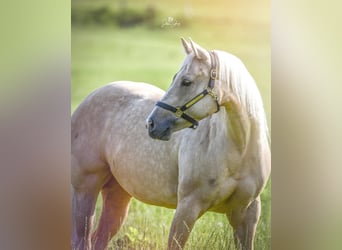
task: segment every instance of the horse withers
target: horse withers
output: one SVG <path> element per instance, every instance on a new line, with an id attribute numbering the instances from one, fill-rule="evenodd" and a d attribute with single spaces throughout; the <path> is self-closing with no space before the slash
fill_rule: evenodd
<path id="1" fill-rule="evenodd" d="M 98 89 L 88 96 L 77 109 L 72 116 L 72 249 L 105 249 L 109 241 L 119 230 L 127 215 L 131 197 L 146 203 L 176 209 L 169 236 L 168 249 L 183 249 L 196 220 L 208 210 L 226 214 L 229 222 L 233 226 L 235 243 L 243 249 L 253 249 L 253 241 L 260 214 L 260 195 L 270 174 L 270 154 L 266 119 L 260 94 L 253 79 L 241 61 L 233 55 L 220 51 L 208 51 L 193 42 L 182 39 L 182 43 L 187 55 L 182 66 L 175 76 L 167 93 L 146 83 L 117 82 Z M 100 191 L 103 198 L 103 207 L 98 226 L 93 233 L 93 222 L 95 203 Z"/>

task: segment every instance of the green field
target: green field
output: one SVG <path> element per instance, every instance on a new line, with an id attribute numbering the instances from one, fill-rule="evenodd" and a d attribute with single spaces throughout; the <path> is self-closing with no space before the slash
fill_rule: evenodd
<path id="1" fill-rule="evenodd" d="M 269 15 L 270 1 L 227 1 L 221 0 L 209 1 L 140 1 L 126 1 L 128 8 L 138 11 L 143 11 L 149 3 L 158 11 L 152 28 L 143 24 L 125 28 L 121 28 L 114 24 L 99 25 L 95 24 L 73 24 L 72 29 L 72 60 L 71 111 L 73 112 L 86 96 L 95 89 L 109 82 L 120 80 L 142 81 L 154 84 L 164 89 L 168 88 L 174 74 L 179 68 L 185 56 L 180 41 L 180 37 L 191 38 L 196 42 L 208 49 L 218 49 L 227 51 L 240 57 L 256 80 L 262 95 L 268 120 L 270 126 L 271 99 L 270 32 Z M 168 233 L 174 210 L 145 205 L 137 201 L 133 200 L 127 221 L 118 235 L 113 239 L 110 249 L 141 249 L 164 249 L 167 243 Z M 233 249 L 232 233 L 225 216 L 214 213 L 206 213 L 196 224 L 185 249 Z M 262 195 L 262 213 L 256 236 L 256 250 L 263 249 L 271 249 L 270 244 L 271 232 L 270 228 L 271 206 L 270 182 Z M 108 1 L 73 0 L 72 5 L 73 11 L 84 11 L 98 8 L 105 6 L 117 12 L 119 1 Z M 169 15 L 180 21 L 180 25 L 174 28 L 161 27 Z M 98 200 L 97 215 L 100 211 L 101 199 Z"/>

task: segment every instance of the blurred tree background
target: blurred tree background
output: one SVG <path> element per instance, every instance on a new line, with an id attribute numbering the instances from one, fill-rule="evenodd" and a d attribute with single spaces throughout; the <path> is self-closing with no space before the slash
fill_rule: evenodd
<path id="1" fill-rule="evenodd" d="M 185 39 L 190 37 L 205 48 L 224 50 L 238 56 L 244 62 L 259 86 L 265 105 L 270 126 L 270 91 L 271 87 L 270 42 L 270 0 L 253 1 L 249 0 L 164 0 L 72 0 L 72 110 L 85 96 L 90 90 L 109 82 L 123 79 L 150 82 L 164 89 L 168 87 L 173 76 L 183 60 L 184 54 L 179 39 L 182 35 Z"/>
<path id="2" fill-rule="evenodd" d="M 72 24 L 72 56 L 71 111 L 73 112 L 83 99 L 95 89 L 108 83 L 119 80 L 127 80 L 147 82 L 166 90 L 170 84 L 173 76 L 178 70 L 185 56 L 180 41 L 180 37 L 191 38 L 206 49 L 216 49 L 223 50 L 236 55 L 242 60 L 256 81 L 262 95 L 269 125 L 271 120 L 271 89 L 270 0 L 165 0 L 72 0 L 71 18 Z M 113 240 L 112 248 L 116 249 L 118 242 L 123 239 L 140 244 L 149 240 L 145 246 L 131 245 L 126 249 L 163 249 L 167 241 L 167 236 L 173 213 L 173 210 L 148 206 L 134 200 L 132 204 L 128 220 L 118 236 Z M 197 222 L 188 244 L 188 249 L 230 249 L 225 241 L 226 235 L 232 233 L 226 221 L 225 216 L 208 213 Z M 270 249 L 270 182 L 262 196 L 263 208 L 256 241 L 256 249 Z M 101 199 L 98 200 L 97 213 L 100 209 Z M 212 233 L 219 228 L 221 235 Z M 213 241 L 207 248 L 210 236 Z"/>

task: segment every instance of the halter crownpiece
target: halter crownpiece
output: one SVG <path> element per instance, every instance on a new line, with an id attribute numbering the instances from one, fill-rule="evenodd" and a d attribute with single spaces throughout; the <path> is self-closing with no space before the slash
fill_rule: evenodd
<path id="1" fill-rule="evenodd" d="M 183 105 L 174 107 L 166 103 L 159 101 L 156 104 L 156 106 L 160 107 L 166 110 L 170 111 L 174 113 L 176 117 L 185 119 L 193 125 L 190 128 L 196 129 L 198 126 L 198 121 L 185 113 L 185 111 L 191 107 L 202 99 L 207 95 L 209 94 L 215 101 L 217 106 L 217 111 L 215 112 L 218 112 L 220 108 L 219 107 L 217 95 L 213 92 L 214 84 L 215 86 L 215 81 L 217 77 L 216 58 L 214 51 L 209 51 L 211 62 L 210 79 L 207 87 L 199 94 Z"/>

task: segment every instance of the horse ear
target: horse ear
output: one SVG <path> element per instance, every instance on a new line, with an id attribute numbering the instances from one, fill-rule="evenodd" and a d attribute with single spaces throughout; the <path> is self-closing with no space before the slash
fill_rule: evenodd
<path id="1" fill-rule="evenodd" d="M 200 46 L 191 40 L 191 38 L 189 38 L 191 46 L 195 54 L 195 55 L 198 60 L 204 60 L 208 58 L 209 56 L 208 52 Z"/>
<path id="2" fill-rule="evenodd" d="M 195 55 L 197 59 L 201 59 L 199 55 L 196 47 L 194 43 L 190 37 L 189 38 L 190 44 Z"/>
<path id="3" fill-rule="evenodd" d="M 181 41 L 183 46 L 186 53 L 186 54 L 190 54 L 192 50 L 188 42 L 182 37 L 181 36 Z"/>

